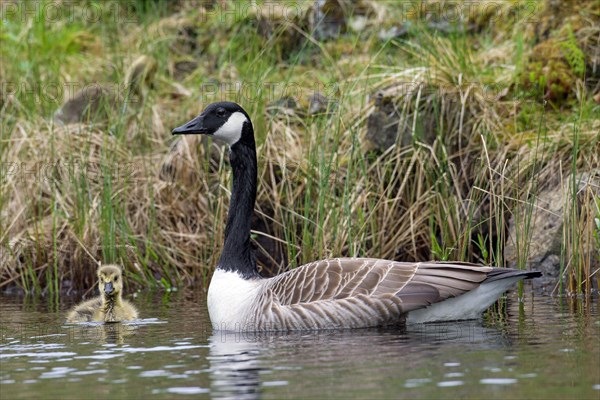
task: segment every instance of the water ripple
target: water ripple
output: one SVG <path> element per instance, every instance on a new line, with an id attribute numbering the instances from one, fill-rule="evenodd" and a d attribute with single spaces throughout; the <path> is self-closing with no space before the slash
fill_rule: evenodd
<path id="1" fill-rule="evenodd" d="M 0 354 L 0 359 L 6 358 L 21 357 L 47 358 L 64 357 L 76 355 L 76 353 L 72 352 L 50 352 L 42 353 L 44 352 L 37 353 L 29 352 L 27 353 L 18 353 Z"/>
<path id="2" fill-rule="evenodd" d="M 454 381 L 446 381 L 438 382 L 437 385 L 439 387 L 452 387 L 464 385 L 464 381 L 458 380 Z"/>
<path id="3" fill-rule="evenodd" d="M 14 345 L 0 346 L 0 352 L 7 350 L 15 351 L 32 350 L 43 349 L 41 350 L 52 349 L 57 349 L 66 347 L 64 344 L 57 344 L 51 343 L 49 344 L 38 344 L 18 345 Z"/>
<path id="4" fill-rule="evenodd" d="M 54 367 L 51 371 L 42 373 L 40 376 L 40 379 L 48 379 L 61 378 L 66 377 L 67 374 L 77 371 L 75 368 L 65 367 Z"/>
<path id="5" fill-rule="evenodd" d="M 479 382 L 482 384 L 503 385 L 508 385 L 512 384 L 517 383 L 518 380 L 513 378 L 488 378 L 484 379 L 481 379 Z"/>
<path id="6" fill-rule="evenodd" d="M 288 381 L 282 380 L 280 381 L 271 381 L 263 382 L 262 385 L 264 387 L 268 387 L 283 386 L 288 385 Z"/>
<path id="7" fill-rule="evenodd" d="M 100 374 L 104 374 L 108 372 L 108 370 L 104 369 L 97 369 L 99 370 L 94 370 L 76 371 L 71 373 L 71 375 L 83 375 Z"/>
<path id="8" fill-rule="evenodd" d="M 171 376 L 170 372 L 160 369 L 158 370 L 154 370 L 144 371 L 139 374 L 140 377 L 168 377 L 170 374 Z"/>
<path id="9" fill-rule="evenodd" d="M 447 362 L 443 364 L 445 367 L 457 367 L 461 365 L 459 362 Z"/>
<path id="10" fill-rule="evenodd" d="M 211 391 L 210 390 L 206 388 L 196 387 L 172 387 L 167 389 L 166 390 L 167 393 L 177 394 L 192 395 L 197 394 L 208 393 Z"/>
<path id="11" fill-rule="evenodd" d="M 124 356 L 124 354 L 119 354 L 112 353 L 108 354 L 91 355 L 87 356 L 79 356 L 73 357 L 76 359 L 90 359 L 103 360 L 115 358 Z"/>
<path id="12" fill-rule="evenodd" d="M 129 353 L 147 352 L 166 351 L 170 351 L 183 350 L 199 348 L 208 348 L 208 345 L 188 345 L 186 346 L 158 346 L 146 348 L 140 347 L 125 347 L 117 349 L 118 350 Z"/>

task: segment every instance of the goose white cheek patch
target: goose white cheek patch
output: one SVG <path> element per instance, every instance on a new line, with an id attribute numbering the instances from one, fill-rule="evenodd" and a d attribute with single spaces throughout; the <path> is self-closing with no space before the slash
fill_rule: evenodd
<path id="1" fill-rule="evenodd" d="M 225 124 L 224 124 L 214 133 L 214 137 L 221 140 L 225 142 L 230 146 L 234 144 L 240 139 L 242 132 L 243 124 L 248 120 L 243 113 L 239 112 L 234 112 L 228 119 Z"/>

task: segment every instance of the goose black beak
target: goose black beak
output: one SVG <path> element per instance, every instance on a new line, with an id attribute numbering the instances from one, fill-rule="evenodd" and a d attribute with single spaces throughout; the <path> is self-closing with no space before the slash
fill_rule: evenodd
<path id="1" fill-rule="evenodd" d="M 183 134 L 209 134 L 208 129 L 204 125 L 204 119 L 202 115 L 201 115 L 184 124 L 172 130 L 172 135 Z"/>
<path id="2" fill-rule="evenodd" d="M 108 295 L 109 295 L 114 291 L 112 282 L 106 282 L 104 286 L 104 292 Z"/>

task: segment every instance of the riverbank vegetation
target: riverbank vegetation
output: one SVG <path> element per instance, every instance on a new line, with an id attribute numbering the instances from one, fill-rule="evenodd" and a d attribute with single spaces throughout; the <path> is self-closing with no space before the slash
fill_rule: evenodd
<path id="1" fill-rule="evenodd" d="M 567 2 L 537 1 L 310 2 L 148 1 L 105 2 L 45 1 L 2 3 L 0 63 L 0 155 L 0 290 L 14 288 L 42 294 L 93 287 L 97 262 L 124 264 L 129 287 L 172 287 L 206 284 L 220 254 L 230 182 L 226 149 L 199 137 L 171 138 L 170 130 L 193 117 L 210 101 L 238 101 L 252 116 L 258 138 L 259 188 L 253 239 L 263 273 L 271 274 L 323 257 L 360 256 L 407 260 L 456 260 L 544 270 L 543 289 L 551 293 L 590 294 L 599 284 L 600 245 L 600 9 L 596 1 Z"/>

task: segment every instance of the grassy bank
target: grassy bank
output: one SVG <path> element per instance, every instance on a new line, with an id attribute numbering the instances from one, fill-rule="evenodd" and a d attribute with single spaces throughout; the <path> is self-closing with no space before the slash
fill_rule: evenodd
<path id="1" fill-rule="evenodd" d="M 37 294 L 91 288 L 97 261 L 123 263 L 130 287 L 166 287 L 207 283 L 221 248 L 230 184 L 226 152 L 220 146 L 191 137 L 174 143 L 169 131 L 197 114 L 209 101 L 236 100 L 252 115 L 258 138 L 259 187 L 254 240 L 265 274 L 330 256 L 364 256 L 406 260 L 462 260 L 525 268 L 536 239 L 533 225 L 551 216 L 560 217 L 557 269 L 561 272 L 556 291 L 587 293 L 598 284 L 600 251 L 600 164 L 598 58 L 600 9 L 593 1 L 563 8 L 559 19 L 549 2 L 506 2 L 493 10 L 485 0 L 468 10 L 459 24 L 441 4 L 462 2 L 430 2 L 426 14 L 395 2 L 366 2 L 350 11 L 346 31 L 334 38 L 316 38 L 310 19 L 312 2 L 281 2 L 278 7 L 219 2 L 211 9 L 199 2 L 81 2 L 42 1 L 8 7 L 3 4 L 0 109 L 2 169 L 0 179 L 0 290 L 15 286 Z M 110 94 L 79 123 L 64 125 L 52 120 L 56 110 L 80 88 L 102 84 Z M 399 136 L 390 147 L 374 146 L 370 125 L 391 114 Z M 131 66 L 143 56 L 155 63 L 138 82 L 131 82 Z M 557 209 L 540 202 L 540 195 L 552 188 L 563 190 Z M 321 92 L 324 106 L 312 114 L 310 96 Z M 509 242 L 513 249 L 509 260 L 504 255 Z"/>

